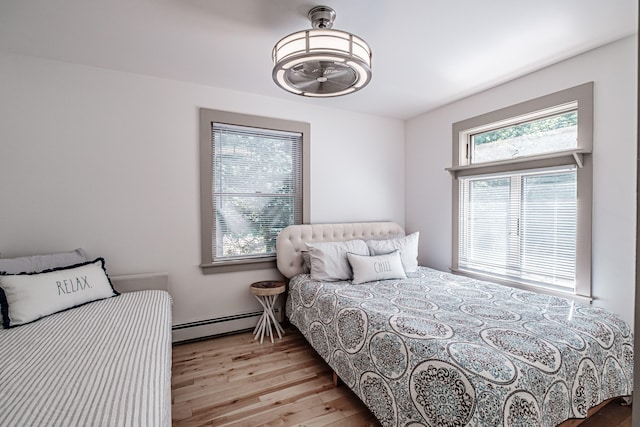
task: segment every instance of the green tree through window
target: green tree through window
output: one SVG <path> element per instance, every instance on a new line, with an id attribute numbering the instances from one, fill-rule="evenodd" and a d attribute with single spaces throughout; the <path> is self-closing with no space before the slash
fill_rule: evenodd
<path id="1" fill-rule="evenodd" d="M 216 226 L 213 241 L 215 258 L 270 255 L 275 253 L 275 240 L 279 232 L 287 226 L 295 223 L 296 211 L 302 208 L 299 202 L 296 206 L 300 190 L 300 175 L 299 154 L 302 144 L 302 134 L 285 132 L 213 123 L 213 151 L 214 171 L 213 196 Z"/>
<path id="2" fill-rule="evenodd" d="M 269 269 L 275 267 L 276 238 L 284 227 L 309 221 L 309 166 L 310 123 L 216 110 L 200 108 L 200 188 L 201 210 L 201 248 L 202 260 L 200 267 L 205 274 L 257 269 Z"/>

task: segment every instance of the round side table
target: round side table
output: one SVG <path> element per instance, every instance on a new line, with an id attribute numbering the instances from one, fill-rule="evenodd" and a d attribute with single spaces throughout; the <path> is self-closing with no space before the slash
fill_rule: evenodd
<path id="1" fill-rule="evenodd" d="M 260 339 L 260 343 L 262 344 L 265 333 L 271 338 L 271 343 L 275 342 L 271 324 L 281 339 L 284 331 L 276 319 L 274 313 L 274 306 L 278 296 L 285 291 L 285 283 L 282 281 L 261 281 L 250 284 L 250 291 L 260 303 L 264 310 L 254 330 L 255 337 L 254 340 Z"/>

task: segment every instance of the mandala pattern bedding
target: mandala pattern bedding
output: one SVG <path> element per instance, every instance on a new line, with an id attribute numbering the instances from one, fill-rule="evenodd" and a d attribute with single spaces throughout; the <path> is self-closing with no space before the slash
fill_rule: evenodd
<path id="1" fill-rule="evenodd" d="M 403 280 L 388 280 L 355 285 L 348 282 L 316 282 L 305 273 L 296 276 L 290 281 L 286 309 L 290 320 L 339 376 L 365 403 L 384 426 L 554 426 L 569 418 L 585 418 L 588 409 L 609 398 L 630 395 L 633 388 L 633 338 L 629 326 L 617 316 L 605 310 L 565 299 L 519 290 L 421 267 Z"/>

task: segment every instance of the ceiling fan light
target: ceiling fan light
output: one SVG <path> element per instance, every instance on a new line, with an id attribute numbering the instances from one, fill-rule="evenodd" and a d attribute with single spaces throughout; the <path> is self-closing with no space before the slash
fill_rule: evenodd
<path id="1" fill-rule="evenodd" d="M 316 61 L 327 61 L 346 62 L 346 59 L 342 58 L 339 58 L 335 56 L 323 55 L 325 56 L 319 55 L 310 56 L 296 57 L 288 61 L 282 61 L 281 69 L 285 70 L 305 62 Z"/>
<path id="2" fill-rule="evenodd" d="M 302 93 L 303 96 L 307 96 L 321 98 L 339 96 L 348 94 L 357 91 L 355 90 L 358 90 L 353 87 L 352 87 L 345 90 L 339 92 L 328 94 L 318 94 L 316 93 L 312 94 Z"/>
<path id="3" fill-rule="evenodd" d="M 344 95 L 361 89 L 367 85 L 371 79 L 371 49 L 363 39 L 348 32 L 330 29 L 335 15 L 333 9 L 319 5 L 308 12 L 314 29 L 301 31 L 286 36 L 276 43 L 272 52 L 274 64 L 272 75 L 274 82 L 283 89 L 295 94 L 311 97 L 327 97 Z"/>
<path id="4" fill-rule="evenodd" d="M 286 85 L 287 83 L 284 78 L 285 71 L 283 70 L 279 70 L 275 78 L 276 83 L 280 85 Z M 289 91 L 296 94 L 302 94 L 302 92 L 293 88 L 290 88 Z"/>

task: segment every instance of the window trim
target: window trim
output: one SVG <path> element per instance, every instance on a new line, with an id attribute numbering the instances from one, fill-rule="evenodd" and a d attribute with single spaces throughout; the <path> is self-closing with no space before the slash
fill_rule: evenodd
<path id="1" fill-rule="evenodd" d="M 200 184 L 201 252 L 201 262 L 199 266 L 204 274 L 276 268 L 276 256 L 257 257 L 253 256 L 242 259 L 238 259 L 213 262 L 212 239 L 212 231 L 214 226 L 213 197 L 211 189 L 211 184 L 213 179 L 212 146 L 212 122 L 242 126 L 302 133 L 302 190 L 303 194 L 302 213 L 302 223 L 310 223 L 310 124 L 308 123 L 204 108 L 199 108 L 200 172 Z"/>
<path id="2" fill-rule="evenodd" d="M 452 184 L 452 260 L 451 271 L 468 276 L 501 283 L 518 288 L 556 295 L 573 296 L 580 300 L 591 301 L 592 218 L 592 208 L 593 168 L 591 155 L 593 144 L 593 82 L 588 82 L 577 86 L 507 107 L 461 121 L 452 125 L 452 168 L 445 168 L 453 175 Z M 575 290 L 573 294 L 497 277 L 460 270 L 458 255 L 459 229 L 459 182 L 457 177 L 504 172 L 564 165 L 578 164 L 577 183 L 577 203 L 576 280 Z M 577 101 L 578 119 L 578 140 L 576 149 L 509 160 L 468 165 L 461 164 L 460 151 L 462 138 L 467 138 L 471 130 L 521 117 L 526 117 L 541 111 L 567 104 Z"/>

